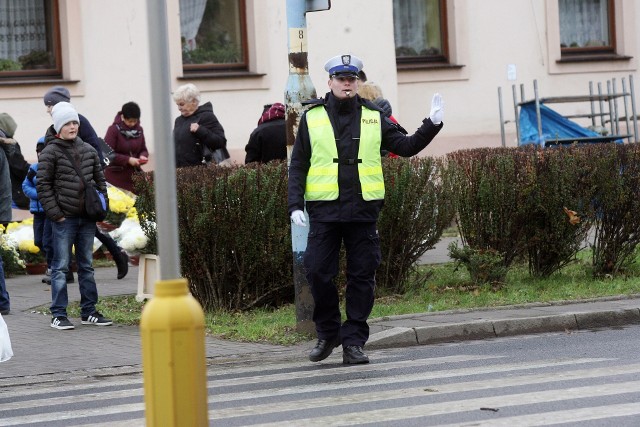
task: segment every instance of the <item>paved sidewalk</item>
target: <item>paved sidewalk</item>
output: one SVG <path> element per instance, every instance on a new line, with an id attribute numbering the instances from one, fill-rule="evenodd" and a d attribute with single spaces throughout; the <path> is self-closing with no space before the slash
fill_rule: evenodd
<path id="1" fill-rule="evenodd" d="M 11 299 L 11 314 L 4 317 L 9 329 L 15 356 L 10 361 L 0 364 L 0 387 L 20 383 L 55 381 L 56 376 L 88 375 L 92 372 L 102 375 L 141 371 L 141 343 L 138 327 L 118 325 L 103 327 L 81 324 L 80 319 L 70 319 L 76 326 L 75 330 L 63 331 L 51 329 L 49 313 L 35 311 L 34 307 L 50 304 L 50 287 L 41 283 L 41 276 L 18 276 L 6 280 Z M 370 320 L 371 334 L 366 349 L 400 347 L 461 340 L 493 338 L 512 335 L 575 330 L 627 325 L 640 322 L 640 294 L 633 298 L 617 297 L 578 303 L 536 304 L 487 310 L 465 310 L 405 315 Z M 206 355 L 210 363 L 222 363 L 233 360 L 271 357 L 306 360 L 307 354 L 315 342 L 309 342 L 290 347 L 264 344 L 241 343 L 206 337 Z M 116 267 L 110 268 L 97 268 L 95 274 L 100 296 L 135 294 L 137 290 L 138 267 L 131 267 L 125 280 L 116 280 Z M 443 241 L 433 253 L 429 252 L 423 258 L 424 262 L 444 262 L 442 249 L 449 241 Z M 69 286 L 69 300 L 80 300 L 77 282 Z"/>

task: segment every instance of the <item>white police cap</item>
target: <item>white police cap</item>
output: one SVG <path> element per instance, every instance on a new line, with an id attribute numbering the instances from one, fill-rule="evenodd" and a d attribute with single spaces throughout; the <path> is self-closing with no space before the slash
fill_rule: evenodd
<path id="1" fill-rule="evenodd" d="M 363 67 L 363 63 L 360 59 L 353 55 L 346 54 L 336 56 L 330 59 L 326 62 L 324 67 L 330 76 L 339 75 L 344 75 L 357 77 L 358 73 Z"/>

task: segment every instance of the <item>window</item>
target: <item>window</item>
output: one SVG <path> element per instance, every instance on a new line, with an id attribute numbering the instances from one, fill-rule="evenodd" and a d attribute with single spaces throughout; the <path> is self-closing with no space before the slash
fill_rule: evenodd
<path id="1" fill-rule="evenodd" d="M 423 62 L 448 63 L 449 57 L 447 42 L 446 7 L 446 0 L 393 0 L 394 32 L 397 64 Z"/>
<path id="2" fill-rule="evenodd" d="M 559 0 L 560 43 L 562 55 L 576 55 L 601 54 L 606 53 L 615 54 L 615 43 L 614 0 Z"/>
<path id="3" fill-rule="evenodd" d="M 19 78 L 61 75 L 60 43 L 57 0 L 0 0 L 0 78 Z"/>
<path id="4" fill-rule="evenodd" d="M 213 71 L 247 70 L 248 66 L 247 62 L 245 0 L 180 0 L 180 13 L 182 60 L 185 73 Z"/>

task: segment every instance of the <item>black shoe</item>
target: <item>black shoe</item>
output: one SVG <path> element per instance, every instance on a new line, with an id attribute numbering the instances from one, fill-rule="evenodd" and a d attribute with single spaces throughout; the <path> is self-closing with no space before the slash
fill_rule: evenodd
<path id="1" fill-rule="evenodd" d="M 0 314 L 4 316 L 8 315 L 10 314 L 10 310 L 8 309 L 4 310 L 0 310 Z"/>
<path id="2" fill-rule="evenodd" d="M 113 258 L 116 264 L 118 272 L 117 275 L 117 279 L 122 279 L 127 275 L 129 266 L 128 264 L 129 260 L 127 253 L 122 249 L 117 256 Z"/>
<path id="3" fill-rule="evenodd" d="M 46 276 L 42 278 L 42 283 L 44 283 L 48 285 L 51 285 L 51 278 L 50 276 Z"/>
<path id="4" fill-rule="evenodd" d="M 343 349 L 343 364 L 364 364 L 369 363 L 369 359 L 363 351 L 362 347 L 353 345 L 349 345 Z"/>
<path id="5" fill-rule="evenodd" d="M 337 336 L 332 339 L 319 339 L 315 347 L 311 351 L 309 355 L 309 360 L 313 362 L 317 362 L 321 361 L 325 359 L 332 353 L 333 349 L 337 347 L 341 344 L 340 340 L 338 336 Z"/>
<path id="6" fill-rule="evenodd" d="M 106 318 L 100 313 L 97 311 L 92 314 L 87 316 L 82 316 L 81 321 L 83 325 L 88 325 L 107 326 L 112 325 L 113 321 L 110 319 Z"/>
<path id="7" fill-rule="evenodd" d="M 57 317 L 53 317 L 51 323 L 51 327 L 56 329 L 63 330 L 67 330 L 74 329 L 74 325 L 70 322 L 66 316 L 55 316 Z"/>
<path id="8" fill-rule="evenodd" d="M 66 276 L 66 283 L 74 283 L 75 281 L 74 276 L 72 272 L 68 272 Z"/>

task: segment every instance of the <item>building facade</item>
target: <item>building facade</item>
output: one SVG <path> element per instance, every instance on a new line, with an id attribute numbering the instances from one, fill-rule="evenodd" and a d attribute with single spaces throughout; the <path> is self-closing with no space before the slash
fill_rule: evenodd
<path id="1" fill-rule="evenodd" d="M 523 87 L 527 99 L 533 96 L 533 80 L 537 80 L 541 96 L 587 95 L 590 84 L 638 76 L 637 63 L 640 47 L 635 23 L 640 21 L 640 7 L 632 0 L 331 0 L 331 10 L 307 13 L 309 74 L 319 97 L 328 91 L 324 61 L 337 54 L 350 53 L 362 58 L 368 79 L 377 82 L 393 108 L 394 117 L 411 133 L 429 113 L 432 94 L 440 91 L 445 101 L 445 129 L 423 154 L 437 156 L 456 149 L 501 145 L 498 87 L 503 91 L 507 147 L 516 145 L 512 86 Z M 0 110 L 11 114 L 18 123 L 17 137 L 28 159 L 35 159 L 35 143 L 51 123 L 42 101 L 43 94 L 52 85 L 66 85 L 79 112 L 89 118 L 99 135 L 103 136 L 122 104 L 135 100 L 142 108 L 142 122 L 153 162 L 154 143 L 150 75 L 160 70 L 150 70 L 148 25 L 146 0 L 83 1 L 79 0 L 8 0 L 0 3 Z M 287 0 L 166 0 L 167 7 L 171 88 L 191 81 L 202 91 L 202 102 L 211 101 L 215 112 L 225 130 L 232 159 L 243 162 L 244 147 L 261 114 L 264 103 L 283 102 L 289 70 L 288 51 Z M 587 113 L 589 103 L 558 106 L 563 115 Z M 165 94 L 175 116 L 179 115 L 169 94 Z"/>

